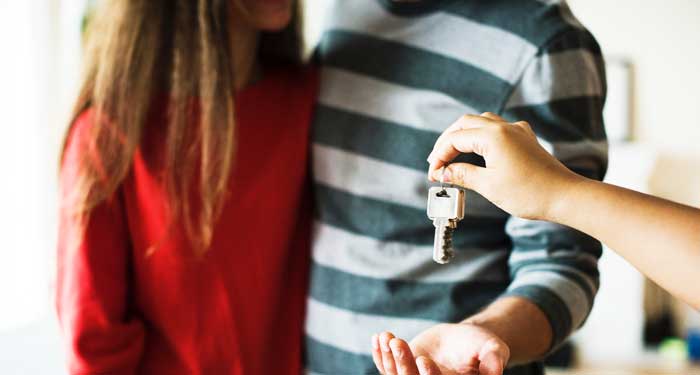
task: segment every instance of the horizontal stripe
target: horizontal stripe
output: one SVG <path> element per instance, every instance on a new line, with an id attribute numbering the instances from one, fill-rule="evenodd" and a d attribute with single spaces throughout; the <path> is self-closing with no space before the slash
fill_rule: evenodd
<path id="1" fill-rule="evenodd" d="M 315 300 L 337 308 L 351 311 L 356 313 L 437 321 L 454 322 L 474 313 L 489 303 L 507 288 L 508 281 L 497 282 L 473 281 L 454 283 L 426 283 L 402 280 L 387 280 L 355 275 L 324 266 L 317 263 L 312 263 L 312 278 L 310 296 Z M 334 324 L 331 320 L 325 320 L 328 325 Z"/>
<path id="2" fill-rule="evenodd" d="M 540 271 L 555 272 L 563 276 L 571 277 L 571 279 L 575 279 L 579 283 L 581 287 L 590 291 L 589 295 L 595 295 L 599 287 L 599 281 L 597 269 L 594 271 L 588 271 L 583 267 L 571 262 L 568 264 L 559 260 L 552 260 L 545 262 L 546 261 L 533 262 L 527 261 L 516 264 L 511 264 L 511 272 L 517 279 L 517 275 L 522 272 Z"/>
<path id="3" fill-rule="evenodd" d="M 338 229 L 315 221 L 314 226 L 312 257 L 313 261 L 323 266 L 359 276 L 378 279 L 413 281 L 427 283 L 431 282 L 496 281 L 509 280 L 508 261 L 509 249 L 491 250 L 455 248 L 455 256 L 451 262 L 445 265 L 436 264 L 432 258 L 432 246 L 415 246 L 402 243 L 381 241 Z"/>
<path id="4" fill-rule="evenodd" d="M 354 233 L 374 238 L 383 241 L 399 242 L 417 245 L 432 245 L 434 240 L 434 227 L 423 210 L 350 194 L 321 184 L 315 184 L 314 189 L 317 202 L 317 218 L 324 223 Z M 504 230 L 506 218 L 465 217 L 459 224 L 454 234 L 453 243 L 455 248 L 475 247 L 488 248 L 501 248 L 510 244 L 510 240 L 506 236 Z"/>
<path id="5" fill-rule="evenodd" d="M 315 182 L 355 195 L 416 208 L 422 210 L 426 210 L 428 191 L 430 184 L 427 179 L 427 173 L 384 162 L 376 159 L 314 143 L 312 147 L 313 175 Z M 475 192 L 467 190 L 465 196 L 465 216 L 504 218 L 509 215 Z"/>
<path id="6" fill-rule="evenodd" d="M 509 257 L 509 264 L 516 265 L 520 263 L 545 260 L 550 259 L 572 259 L 581 262 L 587 263 L 592 266 L 597 266 L 598 261 L 598 257 L 591 254 L 579 251 L 569 250 L 552 250 L 543 249 L 532 251 L 521 252 L 523 251 L 513 252 Z"/>
<path id="7" fill-rule="evenodd" d="M 579 327 L 587 316 L 591 308 L 591 302 L 586 293 L 579 284 L 553 271 L 528 271 L 519 272 L 516 278 L 509 287 L 509 290 L 528 285 L 535 285 L 549 290 L 558 296 L 564 302 L 568 309 L 571 317 L 572 327 Z"/>
<path id="8" fill-rule="evenodd" d="M 321 74 L 321 86 L 318 101 L 327 106 L 351 112 L 360 113 L 386 121 L 400 124 L 437 133 L 441 133 L 452 123 L 465 114 L 476 114 L 478 111 L 467 106 L 444 93 L 414 88 L 372 78 L 367 76 L 329 67 L 323 67 Z"/>
<path id="9" fill-rule="evenodd" d="M 595 56 L 589 51 L 579 49 L 541 55 L 535 58 L 525 71 L 506 104 L 506 108 L 544 104 L 552 101 L 580 97 L 604 97 L 604 82 L 598 70 L 600 56 Z"/>
<path id="10" fill-rule="evenodd" d="M 423 16 L 419 20 L 396 16 L 387 11 L 375 0 L 355 0 L 338 2 L 334 12 L 339 15 L 332 22 L 332 28 L 371 36 L 407 45 L 461 61 L 487 72 L 507 82 L 514 83 L 530 57 L 536 53 L 537 47 L 517 35 L 492 26 L 482 24 L 453 14 L 438 12 Z M 454 37 L 456 35 L 469 35 L 469 38 Z"/>
<path id="11" fill-rule="evenodd" d="M 378 374 L 370 355 L 362 354 L 357 354 L 342 350 L 318 341 L 307 335 L 305 338 L 305 363 L 309 372 L 306 374 L 326 375 L 349 374 Z M 369 345 L 369 339 L 366 344 Z"/>
<path id="12" fill-rule="evenodd" d="M 587 50 L 595 56 L 597 57 L 596 62 L 600 64 L 597 68 L 598 71 L 602 72 L 604 71 L 604 67 L 601 48 L 593 35 L 586 28 L 574 28 L 561 33 L 554 38 L 553 38 L 540 50 L 539 54 L 548 53 L 555 53 L 572 50 Z"/>
<path id="13" fill-rule="evenodd" d="M 571 142 L 589 139 L 596 141 L 602 141 L 606 139 L 602 113 L 603 99 L 598 97 L 578 97 L 553 101 L 546 104 L 520 107 L 506 108 L 501 115 L 509 121 L 527 121 L 539 137 L 549 141 L 564 141 Z"/>
<path id="14" fill-rule="evenodd" d="M 335 30 L 325 32 L 318 49 L 324 65 L 343 69 L 398 84 L 420 89 L 442 92 L 471 107 L 483 111 L 496 111 L 504 96 L 513 87 L 505 81 L 478 68 L 454 59 L 394 42 L 371 37 L 366 35 Z"/>
<path id="15" fill-rule="evenodd" d="M 574 142 L 549 142 L 543 139 L 537 139 L 540 143 L 548 152 L 554 156 L 569 168 L 573 167 L 593 169 L 603 171 L 607 168 L 609 145 L 606 140 L 599 141 L 585 140 Z"/>
<path id="16" fill-rule="evenodd" d="M 419 171 L 424 173 L 428 165 L 426 159 L 432 150 L 439 133 L 418 129 L 356 113 L 349 112 L 319 104 L 316 109 L 313 130 L 313 139 L 316 143 L 348 151 Z M 454 160 L 484 166 L 483 158 L 474 154 L 463 154 Z"/>
<path id="17" fill-rule="evenodd" d="M 558 295 L 547 288 L 543 288 L 536 285 L 526 285 L 518 287 L 511 287 L 505 295 L 512 296 L 516 296 L 527 299 L 539 307 L 543 311 L 549 322 L 552 330 L 552 344 L 550 349 L 554 349 L 568 337 L 572 331 L 572 327 L 571 316 L 568 307 Z"/>
<path id="18" fill-rule="evenodd" d="M 562 17 L 561 9 L 558 4 L 547 5 L 534 0 L 490 0 L 486 3 L 479 1 L 452 1 L 447 3 L 443 10 L 450 13 L 476 21 L 485 25 L 496 27 L 517 35 L 534 45 L 539 46 L 543 44 L 555 35 L 571 27 L 570 20 Z"/>
<path id="19" fill-rule="evenodd" d="M 399 337 L 410 338 L 440 322 L 428 320 L 364 314 L 341 309 L 325 304 L 310 298 L 307 303 L 306 334 L 317 341 L 356 354 L 371 354 L 370 338 L 373 334 L 385 331 L 390 331 Z"/>
<path id="20" fill-rule="evenodd" d="M 581 232 L 569 227 L 554 223 L 541 221 L 529 220 L 515 217 L 511 217 L 508 221 L 506 227 L 506 232 L 513 240 L 513 244 L 514 250 L 518 252 L 536 250 L 547 249 L 551 251 L 560 250 L 575 250 L 585 252 L 600 258 L 602 251 L 602 247 L 599 241 Z"/>

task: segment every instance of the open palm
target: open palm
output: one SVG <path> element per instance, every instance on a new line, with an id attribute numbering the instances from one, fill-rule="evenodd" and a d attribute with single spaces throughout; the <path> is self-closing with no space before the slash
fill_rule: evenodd
<path id="1" fill-rule="evenodd" d="M 409 344 L 387 332 L 373 338 L 373 358 L 378 369 L 383 375 L 502 375 L 510 355 L 509 347 L 491 331 L 473 324 L 441 324 L 432 327 L 416 336 Z"/>

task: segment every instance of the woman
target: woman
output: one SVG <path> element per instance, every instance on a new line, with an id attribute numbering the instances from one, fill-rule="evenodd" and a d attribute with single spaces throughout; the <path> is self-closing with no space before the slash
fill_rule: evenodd
<path id="1" fill-rule="evenodd" d="M 495 114 L 487 113 L 480 116 L 463 116 L 441 135 L 428 158 L 430 180 L 440 180 L 475 190 L 501 208 L 514 215 L 530 219 L 552 221 L 572 227 L 599 239 L 626 259 L 648 277 L 696 309 L 700 309 L 700 290 L 697 285 L 700 266 L 700 210 L 580 176 L 569 170 L 544 150 L 538 143 L 534 133 L 526 122 L 509 123 Z M 460 354 L 469 341 L 461 332 L 461 324 L 445 324 L 434 327 L 432 334 L 433 343 L 429 353 L 417 353 L 403 340 L 395 338 L 388 332 L 373 337 L 373 354 L 377 367 L 384 375 L 433 375 L 457 373 L 499 374 L 483 370 L 489 358 L 468 358 Z M 459 154 L 474 152 L 484 157 L 486 165 L 482 167 L 461 163 L 447 164 Z M 507 359 L 508 348 L 503 342 L 493 342 L 504 352 Z"/>
<path id="2" fill-rule="evenodd" d="M 308 261 L 307 139 L 310 116 L 316 93 L 316 73 L 300 66 L 299 7 L 290 0 L 108 0 L 90 25 L 86 69 L 72 124 L 66 137 L 61 166 L 61 227 L 58 254 L 57 308 L 66 343 L 71 374 L 298 374 L 301 369 L 301 341 Z"/>

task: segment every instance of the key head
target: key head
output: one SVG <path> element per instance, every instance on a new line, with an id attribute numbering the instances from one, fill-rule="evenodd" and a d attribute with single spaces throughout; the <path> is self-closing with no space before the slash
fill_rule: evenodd
<path id="1" fill-rule="evenodd" d="M 427 214 L 430 219 L 443 218 L 451 220 L 460 220 L 464 218 L 465 204 L 465 195 L 463 190 L 456 188 L 435 186 L 429 189 L 427 208 Z"/>

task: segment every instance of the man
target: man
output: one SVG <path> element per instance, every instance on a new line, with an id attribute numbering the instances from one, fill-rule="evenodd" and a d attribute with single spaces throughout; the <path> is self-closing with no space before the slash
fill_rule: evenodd
<path id="1" fill-rule="evenodd" d="M 601 252 L 600 242 L 566 227 L 511 217 L 473 192 L 468 192 L 466 216 L 459 224 L 453 241 L 457 256 L 445 266 L 432 262 L 433 225 L 424 214 L 428 188 L 425 160 L 439 134 L 461 114 L 491 111 L 511 120 L 528 120 L 537 134 L 568 167 L 587 177 L 602 179 L 608 161 L 602 117 L 605 88 L 604 69 L 600 51 L 593 37 L 577 22 L 564 2 L 535 0 L 435 0 L 429 1 L 337 0 L 316 54 L 323 65 L 321 91 L 314 125 L 313 168 L 317 214 L 315 226 L 310 296 L 307 308 L 307 369 L 316 374 L 351 374 L 376 373 L 368 338 L 385 329 L 401 337 L 434 337 L 437 323 L 466 321 L 475 354 L 497 341 L 509 348 L 509 374 L 542 374 L 542 364 L 534 362 L 563 342 L 588 317 L 598 286 L 597 260 Z M 483 159 L 470 155 L 461 160 L 481 164 Z"/>

